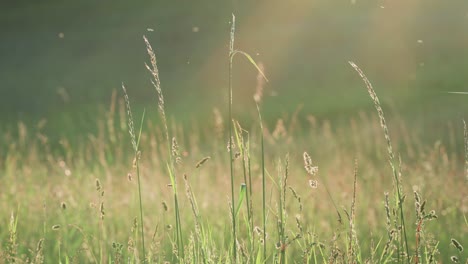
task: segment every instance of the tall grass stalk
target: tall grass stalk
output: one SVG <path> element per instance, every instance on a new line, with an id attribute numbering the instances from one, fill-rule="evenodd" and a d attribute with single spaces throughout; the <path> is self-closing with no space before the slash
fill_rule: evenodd
<path id="1" fill-rule="evenodd" d="M 358 163 L 357 159 L 355 159 L 354 177 L 353 186 L 353 195 L 351 205 L 351 209 L 349 217 L 349 234 L 348 257 L 348 262 L 353 263 L 360 262 L 360 254 L 359 246 L 355 224 L 356 212 L 355 214 L 356 204 L 357 185 Z"/>
<path id="2" fill-rule="evenodd" d="M 14 213 L 12 211 L 10 218 L 9 226 L 8 227 L 9 235 L 9 239 L 7 245 L 7 251 L 6 260 L 10 263 L 15 263 L 16 261 L 18 245 L 17 240 L 17 234 L 18 216 L 15 217 Z"/>
<path id="3" fill-rule="evenodd" d="M 142 129 L 143 124 L 145 116 L 145 109 L 143 112 L 137 141 L 135 135 L 133 118 L 128 95 L 124 84 L 122 84 L 122 88 L 124 92 L 124 96 L 126 104 L 127 109 L 128 121 L 128 127 L 131 140 L 134 151 L 134 157 L 133 166 L 135 167 L 137 176 L 138 187 L 139 205 L 140 217 L 141 235 L 142 245 L 143 261 L 145 261 L 146 254 L 145 249 L 144 232 L 143 211 L 143 207 L 141 191 L 140 167 L 139 162 L 141 154 L 139 150 L 139 145 L 141 137 Z"/>
<path id="4" fill-rule="evenodd" d="M 98 223 L 99 235 L 98 239 L 99 245 L 99 262 L 102 263 L 103 257 L 103 240 L 105 236 L 104 219 L 105 214 L 103 197 L 105 192 L 104 193 L 103 187 L 101 183 L 97 177 L 95 184 L 96 182 L 96 188 L 98 199 L 97 198 L 99 207 L 98 206 L 99 213 L 98 211 L 99 217 Z M 66 206 L 63 202 L 61 206 L 62 209 L 66 208 Z M 68 232 L 65 231 L 65 235 L 68 236 Z M 65 246 L 67 246 L 66 241 L 64 241 Z"/>
<path id="5" fill-rule="evenodd" d="M 139 147 L 144 119 L 146 110 L 144 109 L 141 120 L 138 138 L 137 144 L 137 150 L 135 154 L 135 158 L 136 170 L 138 186 L 139 202 L 140 218 L 141 238 L 142 242 L 143 262 L 145 262 L 146 256 L 145 248 L 144 233 L 144 224 L 143 211 L 142 194 L 141 190 L 140 163 L 141 153 L 138 149 L 139 149 Z"/>
<path id="6" fill-rule="evenodd" d="M 228 144 L 229 152 L 230 168 L 231 190 L 231 199 L 233 205 L 231 209 L 232 222 L 233 226 L 232 232 L 233 238 L 233 254 L 234 262 L 236 262 L 237 256 L 237 247 L 236 222 L 234 208 L 235 201 L 234 188 L 234 181 L 233 148 L 233 128 L 232 124 L 233 120 L 232 115 L 233 87 L 232 77 L 233 75 L 233 59 L 236 54 L 240 54 L 247 58 L 252 65 L 256 68 L 266 81 L 268 81 L 265 75 L 261 69 L 254 60 L 249 54 L 243 51 L 234 49 L 235 33 L 235 16 L 236 15 L 232 14 L 232 21 L 230 34 L 229 57 L 229 68 L 228 99 L 228 131 L 229 139 Z M 263 148 L 263 135 L 262 136 L 262 150 Z M 265 242 L 264 240 L 264 247 L 266 248 Z M 257 104 L 258 112 L 259 110 L 258 106 Z M 261 132 L 263 133 L 263 127 Z M 262 151 L 262 157 L 263 155 L 263 149 Z M 264 167 L 262 164 L 262 168 Z M 263 207 L 265 208 L 265 204 Z M 263 178 L 264 181 L 264 175 Z"/>
<path id="7" fill-rule="evenodd" d="M 468 132 L 467 125 L 465 121 L 466 120 L 463 120 L 464 128 L 464 133 L 465 151 L 465 179 L 468 183 Z"/>
<path id="8" fill-rule="evenodd" d="M 232 78 L 233 58 L 234 54 L 235 25 L 235 16 L 236 15 L 232 14 L 232 21 L 230 35 L 229 58 L 229 70 L 228 101 L 228 119 L 229 151 L 230 170 L 231 190 L 231 200 L 232 204 L 231 209 L 232 224 L 233 248 L 232 247 L 233 253 L 234 263 L 236 262 L 237 256 L 236 239 L 237 241 L 236 230 L 236 222 L 234 210 L 235 197 L 234 194 L 234 178 L 233 155 L 232 120 L 232 93 L 233 89 Z"/>
<path id="9" fill-rule="evenodd" d="M 400 215 L 401 227 L 402 236 L 399 236 L 404 238 L 404 244 L 406 252 L 407 262 L 408 264 L 410 261 L 410 255 L 407 237 L 404 214 L 403 205 L 404 198 L 401 180 L 401 175 L 398 174 L 395 164 L 396 163 L 395 158 L 387 125 L 385 120 L 383 111 L 381 107 L 380 102 L 374 89 L 372 85 L 363 72 L 354 62 L 350 61 L 348 62 L 360 76 L 364 82 L 367 88 L 369 94 L 374 103 L 376 109 L 380 120 L 380 124 L 384 132 L 385 139 L 386 139 L 390 165 L 391 166 L 394 178 L 396 202 L 397 207 L 399 210 Z M 400 249 L 398 249 L 398 260 L 400 263 Z M 399 247 L 403 246 L 403 241 L 399 243 Z"/>
<path id="10" fill-rule="evenodd" d="M 195 220 L 195 228 L 196 250 L 197 256 L 201 254 L 202 261 L 197 261 L 197 263 L 207 263 L 207 255 L 206 253 L 207 241 L 204 228 L 201 222 L 201 217 L 199 211 L 197 202 L 195 197 L 192 191 L 192 189 L 188 180 L 188 176 L 184 173 L 184 178 L 186 194 L 191 206 L 192 212 L 194 216 Z"/>
<path id="11" fill-rule="evenodd" d="M 248 216 L 249 220 L 250 235 L 251 241 L 251 252 L 253 252 L 255 245 L 255 241 L 253 237 L 254 235 L 254 225 L 253 214 L 252 193 L 252 181 L 251 177 L 250 158 L 250 141 L 249 134 L 247 134 L 247 142 L 245 146 L 244 145 L 245 149 L 246 156 L 243 160 L 244 165 L 244 175 L 248 174 L 246 175 L 247 179 L 246 183 L 248 186 L 246 197 L 247 210 L 249 210 Z"/>
<path id="12" fill-rule="evenodd" d="M 157 93 L 158 97 L 158 110 L 160 114 L 164 128 L 166 140 L 169 159 L 167 166 L 172 186 L 174 198 L 175 209 L 176 231 L 176 237 L 178 252 L 179 261 L 184 258 L 184 253 L 183 236 L 180 217 L 180 211 L 178 199 L 177 186 L 175 167 L 176 161 L 176 157 L 173 157 L 172 149 L 171 144 L 165 111 L 164 103 L 164 99 L 162 91 L 161 86 L 159 75 L 159 71 L 157 66 L 156 55 L 153 49 L 146 36 L 143 36 L 146 46 L 148 55 L 150 56 L 151 66 L 144 64 L 153 77 L 151 81 Z"/>
<path id="13" fill-rule="evenodd" d="M 279 241 L 277 246 L 280 252 L 280 263 L 286 263 L 286 247 L 290 242 L 285 234 L 286 218 L 286 196 L 287 182 L 289 174 L 289 155 L 286 155 L 285 161 L 285 165 L 284 174 L 281 168 L 281 161 L 279 162 L 278 167 L 278 171 L 279 183 L 278 187 L 279 191 L 279 218 L 278 225 Z"/>
<path id="14" fill-rule="evenodd" d="M 263 256 L 266 260 L 266 187 L 265 182 L 266 184 L 265 169 L 265 165 L 264 144 L 263 125 L 262 118 L 260 108 L 258 104 L 259 103 L 256 104 L 259 118 L 260 129 L 261 131 L 260 137 L 261 141 L 261 161 L 262 183 L 262 211 L 263 233 Z"/>

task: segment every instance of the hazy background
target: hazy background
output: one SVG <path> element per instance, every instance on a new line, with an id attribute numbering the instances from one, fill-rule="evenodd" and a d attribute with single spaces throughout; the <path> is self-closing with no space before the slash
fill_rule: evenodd
<path id="1" fill-rule="evenodd" d="M 346 61 L 353 60 L 362 68 L 374 86 L 388 112 L 403 116 L 413 126 L 437 137 L 444 132 L 446 121 L 459 122 L 468 109 L 468 95 L 457 95 L 446 93 L 450 91 L 468 92 L 468 0 L 425 0 L 359 1 L 299 0 L 283 1 L 269 0 L 245 1 L 186 0 L 170 1 L 48 1 L 3 1 L 0 6 L 0 119 L 3 127 L 14 127 L 18 119 L 30 123 L 45 117 L 48 121 L 51 131 L 71 129 L 62 121 L 69 118 L 75 132 L 84 131 L 93 125 L 97 109 L 107 108 L 114 88 L 121 97 L 120 85 L 124 82 L 137 112 L 146 105 L 155 113 L 157 98 L 144 65 L 148 61 L 142 36 L 146 34 L 156 51 L 163 91 L 166 97 L 167 112 L 181 122 L 211 118 L 213 107 L 225 109 L 227 82 L 227 60 L 231 13 L 235 13 L 237 18 L 236 47 L 249 53 L 259 62 L 263 63 L 270 82 L 265 86 L 264 111 L 266 120 L 272 122 L 286 113 L 290 113 L 302 105 L 301 113 L 335 120 L 373 107 L 362 82 Z M 237 115 L 249 115 L 255 111 L 252 98 L 256 84 L 256 71 L 244 58 L 236 57 L 234 69 L 234 101 Z"/>

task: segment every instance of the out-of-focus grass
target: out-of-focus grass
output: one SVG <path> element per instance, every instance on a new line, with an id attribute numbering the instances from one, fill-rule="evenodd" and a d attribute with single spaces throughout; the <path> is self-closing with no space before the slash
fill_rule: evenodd
<path id="1" fill-rule="evenodd" d="M 17 244 L 18 257 L 34 256 L 37 242 L 44 238 L 42 254 L 47 262 L 68 257 L 79 261 L 92 261 L 98 254 L 99 244 L 103 245 L 104 257 L 116 258 L 113 242 L 124 245 L 122 253 L 126 256 L 135 256 L 139 239 L 137 233 L 132 233 L 134 220 L 138 215 L 135 173 L 132 168 L 133 155 L 124 116 L 120 116 L 121 110 L 117 107 L 112 112 L 108 111 L 96 113 L 98 130 L 89 134 L 78 144 L 70 144 L 66 137 L 61 139 L 60 151 L 51 148 L 46 135 L 36 129 L 19 124 L 19 136 L 8 133 L 2 135 L 4 153 L 0 161 L 2 194 L 0 209 L 2 226 L 8 226 L 11 214 L 18 219 Z M 291 193 L 287 193 L 286 207 L 288 218 L 285 231 L 292 237 L 298 231 L 294 219 L 298 215 L 304 229 L 314 234 L 316 240 L 331 248 L 333 235 L 346 235 L 347 225 L 338 223 L 333 205 L 324 187 L 328 187 L 338 208 L 349 208 L 352 194 L 354 159 L 358 159 L 359 169 L 355 228 L 363 256 L 370 257 L 370 245 L 386 242 L 384 199 L 384 193 L 392 190 L 391 170 L 388 165 L 384 141 L 376 116 L 362 112 L 339 125 L 328 120 L 309 116 L 283 118 L 281 122 L 265 131 L 265 166 L 270 175 L 275 175 L 277 161 L 289 153 L 290 159 L 288 185 L 293 188 L 301 198 L 304 210 L 299 212 L 299 205 Z M 452 237 L 464 243 L 462 234 L 468 232 L 464 219 L 467 205 L 463 164 L 463 144 L 459 144 L 463 131 L 461 124 L 450 124 L 454 130 L 453 146 L 438 142 L 423 142 L 399 120 L 388 118 L 392 138 L 396 145 L 407 144 L 405 148 L 396 147 L 396 153 L 401 153 L 403 164 L 403 184 L 407 198 L 405 214 L 408 227 L 410 250 L 414 250 L 415 224 L 412 191 L 417 189 L 427 201 L 427 210 L 434 209 L 439 217 L 425 226 L 426 239 L 439 241 L 440 259 L 445 262 L 456 252 L 449 245 Z M 228 205 L 229 181 L 225 134 L 216 134 L 223 129 L 215 125 L 214 115 L 207 115 L 207 125 L 185 129 L 177 123 L 171 126 L 179 143 L 182 163 L 176 167 L 179 176 L 186 174 L 198 204 L 203 225 L 210 230 L 209 241 L 221 258 L 225 257 L 223 252 L 229 248 L 229 209 Z M 164 164 L 166 149 L 164 131 L 149 118 L 141 138 L 141 168 L 143 201 L 145 205 L 145 235 L 151 246 L 150 252 L 156 261 L 172 260 L 171 239 L 174 226 L 171 192 Z M 258 126 L 245 124 L 251 135 L 253 205 L 254 224 L 261 227 L 261 189 Z M 308 187 L 308 177 L 303 167 L 302 154 L 308 152 L 319 169 L 317 190 Z M 270 196 L 267 205 L 269 209 L 267 248 L 271 255 L 277 242 L 274 234 L 276 199 Z M 194 221 L 188 199 L 180 194 L 180 205 L 182 225 L 187 236 L 194 231 Z M 288 246 L 287 256 L 292 259 L 300 253 L 303 245 L 298 242 Z M 1 228 L 0 235 L 3 239 L 2 252 L 7 252 L 8 229 Z M 105 216 L 100 230 L 100 202 L 104 203 Z M 207 156 L 212 157 L 200 168 L 194 168 L 198 161 Z M 267 180 L 267 191 L 275 193 L 273 178 Z M 240 243 L 248 238 L 241 227 L 238 235 Z M 235 171 L 241 171 L 241 159 L 234 160 Z M 100 180 L 104 196 L 96 190 L 96 179 Z M 238 187 L 243 180 L 240 174 L 234 178 Z M 247 215 L 242 206 L 239 220 Z M 299 118 L 308 119 L 307 123 L 298 122 Z M 61 225 L 57 230 L 52 230 L 53 225 Z M 161 202 L 168 204 L 167 212 Z M 61 203 L 66 203 L 66 209 L 61 208 Z"/>

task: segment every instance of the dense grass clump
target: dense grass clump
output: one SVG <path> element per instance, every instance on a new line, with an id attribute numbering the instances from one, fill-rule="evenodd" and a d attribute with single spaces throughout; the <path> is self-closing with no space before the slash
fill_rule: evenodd
<path id="1" fill-rule="evenodd" d="M 61 138 L 59 150 L 53 149 L 47 135 L 42 133 L 43 124 L 33 128 L 19 122 L 17 131 L 6 131 L 1 139 L 6 149 L 0 157 L 0 227 L 0 260 L 9 263 L 184 263 L 410 263 L 467 262 L 465 235 L 468 231 L 466 178 L 468 159 L 461 151 L 446 151 L 461 148 L 468 154 L 468 136 L 464 125 L 464 146 L 447 146 L 440 142 L 420 142 L 417 134 L 409 132 L 401 121 L 386 119 L 376 92 L 362 70 L 354 62 L 349 63 L 363 80 L 378 113 L 361 113 L 340 126 L 306 113 L 278 119 L 275 127 L 262 122 L 262 95 L 266 79 L 262 65 L 256 63 L 250 55 L 234 48 L 235 22 L 233 18 L 229 54 L 229 76 L 226 117 L 217 108 L 203 125 L 189 129 L 167 118 L 155 52 L 148 40 L 144 38 L 150 61 L 148 67 L 156 93 L 159 118 L 145 117 L 145 110 L 137 125 L 130 104 L 132 89 L 124 89 L 120 100 L 114 92 L 109 110 L 96 114 L 98 131 L 80 138 L 80 144 L 71 144 L 68 137 Z M 259 72 L 257 91 L 252 96 L 257 108 L 252 120 L 239 120 L 232 111 L 234 87 L 232 80 L 235 54 L 245 56 Z M 398 151 L 399 142 L 407 144 L 403 151 Z M 463 142 L 462 137 L 451 142 Z"/>

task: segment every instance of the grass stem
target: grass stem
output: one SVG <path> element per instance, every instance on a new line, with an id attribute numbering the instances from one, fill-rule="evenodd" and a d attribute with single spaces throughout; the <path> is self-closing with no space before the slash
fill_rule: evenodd
<path id="1" fill-rule="evenodd" d="M 231 208 L 232 224 L 233 248 L 232 247 L 234 262 L 235 264 L 237 260 L 237 249 L 236 242 L 237 238 L 236 233 L 236 221 L 234 209 L 235 200 L 234 189 L 234 184 L 233 151 L 232 124 L 232 97 L 233 85 L 232 80 L 233 60 L 234 50 L 235 28 L 235 16 L 236 15 L 232 14 L 232 20 L 230 36 L 229 63 L 229 70 L 228 101 L 228 115 L 229 145 L 230 176 L 231 184 L 231 201 L 232 205 Z"/>

